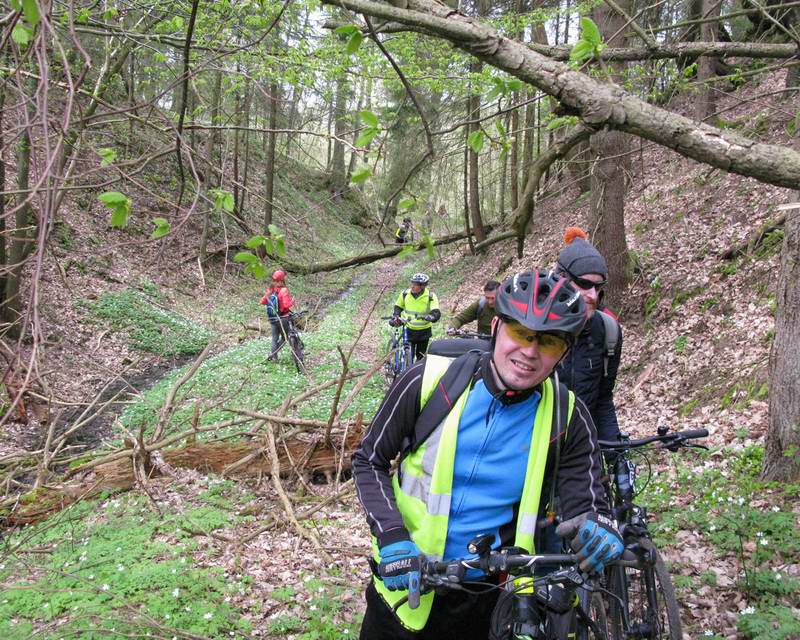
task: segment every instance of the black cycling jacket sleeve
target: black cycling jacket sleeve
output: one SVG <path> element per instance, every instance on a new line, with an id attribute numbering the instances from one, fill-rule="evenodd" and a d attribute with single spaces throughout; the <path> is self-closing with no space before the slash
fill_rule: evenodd
<path id="1" fill-rule="evenodd" d="M 403 308 L 399 306 L 395 305 L 393 311 L 393 315 L 397 317 L 399 317 L 402 313 L 403 312 Z"/>
<path id="2" fill-rule="evenodd" d="M 438 322 L 441 317 L 441 313 L 439 309 L 432 309 L 429 314 L 431 317 L 433 322 Z"/>
<path id="3" fill-rule="evenodd" d="M 395 501 L 390 474 L 392 462 L 402 451 L 404 439 L 411 436 L 419 413 L 420 396 L 425 362 L 420 361 L 401 374 L 393 384 L 386 395 L 361 443 L 352 456 L 353 474 L 358 497 L 364 509 L 371 532 L 377 538 L 380 548 L 395 541 L 410 539 Z"/>
<path id="4" fill-rule="evenodd" d="M 578 515 L 591 511 L 611 516 L 603 487 L 601 483 L 602 471 L 597 433 L 590 414 L 585 404 L 577 396 L 570 422 L 564 433 L 559 466 L 557 473 L 558 493 L 562 520 L 567 520 Z"/>
<path id="5" fill-rule="evenodd" d="M 614 353 L 608 360 L 608 374 L 601 377 L 598 392 L 594 413 L 596 420 L 597 431 L 603 439 L 612 440 L 617 439 L 619 432 L 618 421 L 613 396 L 613 392 L 620 363 L 622 347 L 622 332 L 620 327 L 620 333 Z"/>

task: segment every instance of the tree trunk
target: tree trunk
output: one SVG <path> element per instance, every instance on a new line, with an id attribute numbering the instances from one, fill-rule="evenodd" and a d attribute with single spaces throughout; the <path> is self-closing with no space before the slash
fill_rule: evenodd
<path id="1" fill-rule="evenodd" d="M 219 186 L 222 174 L 218 175 L 215 170 L 215 157 L 220 131 L 213 128 L 208 134 L 206 142 L 206 158 L 210 164 L 205 181 L 206 192 L 209 199 L 213 202 L 215 198 L 210 192 Z M 212 127 L 218 125 L 219 121 L 222 87 L 222 72 L 218 70 L 215 74 L 210 104 L 210 119 Z M 210 225 L 211 206 L 205 206 L 203 214 L 203 220 L 199 246 L 199 258 L 201 270 L 207 256 L 207 248 Z"/>
<path id="2" fill-rule="evenodd" d="M 336 81 L 336 85 L 334 109 L 334 134 L 336 138 L 333 142 L 333 149 L 331 158 L 330 181 L 330 189 L 334 200 L 344 192 L 346 185 L 346 176 L 345 153 L 344 145 L 342 141 L 348 125 L 348 115 L 347 111 L 348 93 L 347 78 L 343 73 Z"/>
<path id="3" fill-rule="evenodd" d="M 629 279 L 629 257 L 626 239 L 624 210 L 627 190 L 627 176 L 630 163 L 626 153 L 629 145 L 626 134 L 615 131 L 603 131 L 592 136 L 590 145 L 595 157 L 591 172 L 590 226 L 593 233 L 593 241 L 598 250 L 605 257 L 609 270 L 606 303 L 618 307 L 623 302 Z M 592 14 L 608 46 L 620 46 L 624 44 L 625 18 L 603 3 L 594 8 Z M 632 2 L 622 4 L 627 13 L 631 14 Z M 618 76 L 613 79 L 619 83 Z M 619 70 L 611 67 L 612 72 Z"/>
<path id="4" fill-rule="evenodd" d="M 511 147 L 509 154 L 510 190 L 510 203 L 512 210 L 516 210 L 518 206 L 520 189 L 519 182 L 519 166 L 518 162 L 519 154 L 519 125 L 520 121 L 519 114 L 519 108 L 515 108 L 511 113 L 511 119 L 510 130 L 512 138 Z M 516 91 L 513 98 L 515 103 L 518 101 L 520 93 Z"/>
<path id="5" fill-rule="evenodd" d="M 250 131 L 246 130 L 250 127 L 251 117 L 251 113 L 253 98 L 253 90 L 248 86 L 245 96 L 245 104 L 243 118 L 243 125 L 246 129 L 243 131 L 244 145 L 244 166 L 242 180 L 242 191 L 238 210 L 242 213 L 245 209 L 248 192 L 248 180 L 250 161 Z"/>
<path id="6" fill-rule="evenodd" d="M 15 228 L 12 233 L 8 253 L 7 273 L 3 301 L 3 319 L 10 324 L 8 335 L 15 338 L 19 336 L 21 332 L 22 306 L 21 295 L 21 281 L 25 260 L 31 249 L 33 235 L 29 227 L 32 223 L 31 208 L 28 202 L 18 205 L 15 215 Z M 19 196 L 20 202 L 24 201 L 28 196 L 30 167 L 31 163 L 31 147 L 30 130 L 26 129 L 21 135 L 18 148 L 17 163 L 17 188 L 21 192 Z"/>
<path id="7" fill-rule="evenodd" d="M 4 159 L 5 151 L 5 133 L 4 124 L 6 88 L 5 83 L 0 88 L 0 267 L 6 267 L 7 263 L 6 248 L 6 238 L 5 234 L 6 228 L 6 198 L 5 194 L 6 188 L 6 167 Z M 0 276 L 0 292 L 4 292 L 6 287 L 6 277 L 4 269 Z"/>
<path id="8" fill-rule="evenodd" d="M 265 134 L 265 154 L 266 158 L 265 177 L 264 233 L 269 235 L 269 227 L 273 222 L 273 209 L 276 145 L 276 139 L 277 135 L 274 131 L 277 127 L 279 92 L 279 85 L 274 81 L 270 87 L 268 127 L 271 131 Z"/>
<path id="9" fill-rule="evenodd" d="M 463 171 L 463 203 L 464 227 L 471 254 L 475 254 L 469 215 L 469 149 L 467 144 L 464 148 Z"/>
<path id="10" fill-rule="evenodd" d="M 698 93 L 695 103 L 695 118 L 701 122 L 717 112 L 717 98 L 718 92 L 716 88 L 706 82 L 716 76 L 716 65 L 717 59 L 707 56 L 701 56 L 697 62 L 697 75 Z M 717 41 L 719 31 L 717 22 L 710 22 L 701 24 L 700 31 L 700 40 L 704 41 L 713 42 Z M 717 0 L 702 0 L 702 15 L 712 18 L 720 15 L 722 3 Z"/>
<path id="11" fill-rule="evenodd" d="M 775 323 L 775 335 L 770 358 L 770 422 L 767 436 L 763 474 L 766 479 L 787 482 L 797 482 L 800 478 L 800 395 L 797 391 L 800 387 L 800 217 L 795 210 L 787 215 L 781 261 L 781 267 L 777 293 L 777 307 Z"/>
<path id="12" fill-rule="evenodd" d="M 236 215 L 240 215 L 239 162 L 240 131 L 237 127 L 233 132 L 234 137 L 233 154 L 233 185 L 234 211 Z M 241 126 L 242 102 L 241 92 L 237 89 L 235 99 L 235 112 L 234 121 L 237 126 Z M 239 65 L 237 62 L 237 73 L 240 69 Z"/>
<path id="13" fill-rule="evenodd" d="M 478 155 L 470 146 L 468 150 L 468 173 L 469 209 L 472 225 L 475 231 L 476 241 L 481 242 L 486 239 L 481 218 Z M 480 94 L 470 94 L 467 100 L 468 120 L 477 120 L 480 116 Z M 480 130 L 480 124 L 476 122 L 470 124 L 467 128 L 467 135 Z M 471 72 L 479 73 L 481 69 L 481 63 L 471 63 Z"/>

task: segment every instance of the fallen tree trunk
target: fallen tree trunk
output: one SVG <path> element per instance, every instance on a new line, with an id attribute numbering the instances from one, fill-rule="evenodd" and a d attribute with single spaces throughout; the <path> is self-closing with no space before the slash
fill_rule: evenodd
<path id="1" fill-rule="evenodd" d="M 779 229 L 782 229 L 786 221 L 786 213 L 775 220 L 767 223 L 749 236 L 746 240 L 739 244 L 733 246 L 725 251 L 720 253 L 719 256 L 722 260 L 731 260 L 741 255 L 751 253 L 760 246 L 768 234 Z"/>
<path id="2" fill-rule="evenodd" d="M 96 467 L 90 478 L 74 483 L 44 486 L 26 494 L 4 515 L 4 526 L 18 526 L 39 522 L 81 500 L 91 498 L 108 491 L 128 491 L 136 485 L 131 456 Z M 341 452 L 325 444 L 322 434 L 312 439 L 303 439 L 293 436 L 277 444 L 281 476 L 288 476 L 296 470 L 309 475 L 322 474 L 328 477 L 335 477 L 340 460 L 344 460 L 344 469 L 350 470 L 350 455 L 363 435 L 361 430 L 354 429 L 347 436 L 343 459 Z M 262 448 L 260 443 L 251 441 L 234 443 L 220 442 L 198 443 L 161 451 L 163 462 L 171 468 L 190 469 L 205 473 L 221 474 L 223 470 Z M 265 455 L 258 455 L 228 474 L 229 477 L 248 478 L 271 475 L 271 463 Z M 156 465 L 150 464 L 149 455 L 144 467 L 150 478 L 162 475 Z"/>
<path id="3" fill-rule="evenodd" d="M 427 245 L 423 240 L 413 245 L 407 244 L 400 244 L 381 250 L 359 255 L 333 262 L 317 264 L 312 264 L 307 266 L 297 265 L 288 265 L 287 270 L 305 274 L 310 274 L 335 271 L 341 269 L 371 263 L 383 259 L 393 257 L 409 247 L 413 247 L 414 251 L 421 251 L 427 249 Z M 467 232 L 459 232 L 431 240 L 432 246 L 440 246 L 468 238 Z M 488 232 L 493 228 L 489 225 L 484 225 L 484 231 Z M 475 235 L 472 231 L 470 235 Z"/>

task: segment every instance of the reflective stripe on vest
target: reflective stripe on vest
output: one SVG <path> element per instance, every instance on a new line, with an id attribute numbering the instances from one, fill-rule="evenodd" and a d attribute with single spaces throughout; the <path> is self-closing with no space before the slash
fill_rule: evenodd
<path id="1" fill-rule="evenodd" d="M 401 482 L 394 475 L 393 482 L 394 496 L 405 526 L 414 541 L 427 560 L 441 560 L 446 544 L 453 477 L 458 427 L 470 388 L 462 393 L 445 419 L 419 447 L 401 462 Z M 538 405 L 517 521 L 514 544 L 534 553 L 534 541 L 555 403 L 553 383 L 548 378 L 541 386 L 542 397 Z M 421 391 L 420 404 L 424 406 L 452 360 L 444 357 L 429 355 L 426 359 Z M 416 632 L 424 627 L 430 614 L 434 596 L 432 592 L 423 595 L 419 607 L 413 610 L 405 604 L 397 609 L 397 615 L 405 627 Z M 374 581 L 376 589 L 391 608 L 407 594 L 403 591 L 389 591 L 377 577 Z M 571 418 L 575 398 L 570 392 L 567 424 Z M 374 558 L 379 561 L 377 542 L 373 537 Z"/>
<path id="2" fill-rule="evenodd" d="M 410 330 L 424 330 L 431 327 L 432 323 L 419 317 L 430 313 L 433 295 L 426 287 L 421 294 L 415 298 L 411 293 L 410 289 L 406 290 L 399 295 L 397 305 L 403 309 L 402 316 L 408 320 L 407 325 Z"/>

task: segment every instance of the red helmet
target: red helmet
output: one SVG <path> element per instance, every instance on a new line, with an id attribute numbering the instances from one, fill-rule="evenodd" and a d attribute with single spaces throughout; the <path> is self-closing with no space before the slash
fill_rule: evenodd
<path id="1" fill-rule="evenodd" d="M 496 308 L 499 315 L 518 322 L 531 330 L 557 332 L 570 337 L 578 337 L 585 323 L 585 304 L 580 293 L 567 279 L 553 272 L 540 271 L 521 272 L 504 280 L 497 290 Z"/>
<path id="2" fill-rule="evenodd" d="M 279 270 L 274 271 L 272 275 L 272 279 L 278 281 L 284 281 L 286 276 L 286 274 L 283 270 L 277 269 Z"/>

